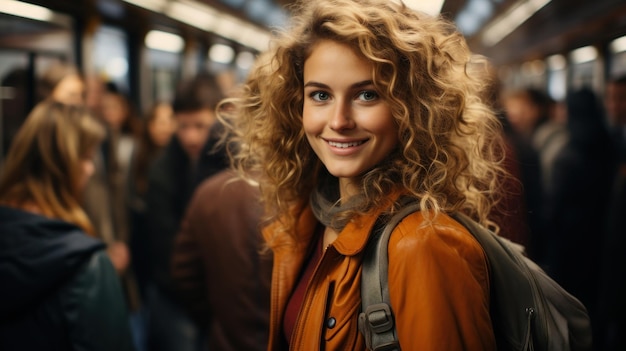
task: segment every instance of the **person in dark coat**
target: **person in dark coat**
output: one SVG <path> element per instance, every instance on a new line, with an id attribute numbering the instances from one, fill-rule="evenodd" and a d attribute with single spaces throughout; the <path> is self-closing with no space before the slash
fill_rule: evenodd
<path id="1" fill-rule="evenodd" d="M 148 325 L 148 350 L 179 351 L 202 349 L 203 339 L 202 332 L 186 314 L 178 298 L 169 270 L 174 238 L 190 198 L 196 186 L 204 179 L 227 167 L 227 157 L 224 150 L 217 147 L 220 136 L 221 125 L 216 122 L 215 111 L 218 104 L 224 97 L 215 79 L 205 75 L 201 75 L 188 82 L 184 82 L 179 88 L 172 105 L 177 128 L 169 144 L 161 155 L 154 162 L 149 172 L 146 196 L 146 205 L 147 237 L 143 241 L 148 249 L 149 279 L 147 290 L 147 302 L 150 318 Z"/>
<path id="2" fill-rule="evenodd" d="M 598 349 L 605 351 L 617 351 L 626 350 L 626 300 L 623 298 L 626 294 L 626 257 L 623 253 L 623 249 L 626 245 L 626 102 L 626 75 L 618 75 L 607 82 L 604 98 L 607 119 L 616 153 L 614 164 L 614 179 L 612 185 L 607 224 L 606 237 L 602 253 L 603 265 L 599 300 L 599 319 L 596 324 L 603 332 L 597 339 Z"/>
<path id="3" fill-rule="evenodd" d="M 269 332 L 269 319 L 272 254 L 267 250 L 263 251 L 263 240 L 260 231 L 262 207 L 259 201 L 258 188 L 239 178 L 231 170 L 225 170 L 204 181 L 195 192 L 176 239 L 172 260 L 172 274 L 182 299 L 193 318 L 206 328 L 209 350 L 233 351 L 243 350 L 254 351 L 266 350 Z"/>
<path id="4" fill-rule="evenodd" d="M 567 114 L 567 126 L 570 137 L 568 142 L 555 158 L 552 183 L 553 191 L 546 199 L 547 216 L 550 220 L 546 240 L 546 268 L 549 274 L 569 292 L 579 299 L 587 307 L 592 323 L 592 327 L 596 328 L 598 288 L 600 282 L 602 253 L 613 175 L 615 154 L 604 119 L 603 109 L 597 96 L 588 87 L 568 93 L 566 100 Z M 599 330 L 595 329 L 594 340 Z"/>
<path id="5" fill-rule="evenodd" d="M 94 168 L 92 156 L 104 136 L 104 130 L 86 110 L 51 101 L 44 101 L 35 107 L 14 139 L 0 177 L 0 282 L 0 351 L 45 350 L 76 350 L 129 351 L 133 349 L 127 308 L 117 274 L 106 252 L 104 243 L 94 237 L 93 227 L 80 205 L 81 193 Z"/>

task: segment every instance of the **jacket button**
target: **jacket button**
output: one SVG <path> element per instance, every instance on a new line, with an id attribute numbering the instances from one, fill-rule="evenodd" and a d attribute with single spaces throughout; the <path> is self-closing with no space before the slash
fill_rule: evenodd
<path id="1" fill-rule="evenodd" d="M 334 317 L 330 317 L 329 319 L 328 317 L 327 324 L 326 322 L 328 328 L 332 329 L 333 328 L 336 326 L 336 319 Z"/>

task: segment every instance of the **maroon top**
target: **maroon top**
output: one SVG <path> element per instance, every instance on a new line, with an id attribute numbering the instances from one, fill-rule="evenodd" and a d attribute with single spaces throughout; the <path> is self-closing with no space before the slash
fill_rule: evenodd
<path id="1" fill-rule="evenodd" d="M 288 345 L 289 345 L 296 323 L 299 312 L 304 299 L 306 289 L 312 277 L 316 267 L 323 255 L 323 227 L 320 227 L 321 229 L 316 242 L 315 248 L 309 256 L 305 264 L 304 268 L 293 292 L 287 303 L 283 321 L 283 333 Z"/>

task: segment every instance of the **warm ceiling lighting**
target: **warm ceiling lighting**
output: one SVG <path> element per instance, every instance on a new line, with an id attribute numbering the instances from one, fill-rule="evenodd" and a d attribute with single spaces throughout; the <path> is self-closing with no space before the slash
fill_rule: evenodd
<path id="1" fill-rule="evenodd" d="M 270 32 L 266 30 L 219 11 L 210 6 L 195 0 L 176 0 L 172 1 L 164 0 L 124 0 L 124 1 L 153 11 L 162 13 L 178 21 L 188 24 L 201 30 L 214 33 L 227 39 L 235 41 L 243 45 L 262 51 L 266 50 L 271 37 Z"/>
<path id="2" fill-rule="evenodd" d="M 233 48 L 227 45 L 223 44 L 215 44 L 210 47 L 209 53 L 209 57 L 211 61 L 224 64 L 230 64 L 233 60 L 235 56 L 235 52 Z"/>
<path id="3" fill-rule="evenodd" d="M 56 23 L 63 26 L 71 26 L 71 21 L 69 17 L 60 13 L 56 13 L 44 7 L 20 1 L 10 0 L 0 0 L 0 13 L 3 13 L 11 15 L 40 21 Z"/>
<path id="4" fill-rule="evenodd" d="M 622 36 L 614 40 L 610 43 L 610 48 L 613 53 L 617 53 L 626 51 L 626 36 Z"/>
<path id="5" fill-rule="evenodd" d="M 439 14 L 445 0 L 404 0 L 403 2 L 410 8 L 416 10 L 424 12 L 431 15 L 435 16 Z"/>
<path id="6" fill-rule="evenodd" d="M 164 8 L 168 1 L 166 0 L 122 0 L 124 1 L 131 4 L 156 12 L 161 12 Z"/>
<path id="7" fill-rule="evenodd" d="M 255 62 L 256 58 L 254 54 L 250 52 L 246 51 L 242 51 L 237 55 L 236 59 L 236 63 L 237 67 L 243 70 L 247 70 L 251 68 Z"/>
<path id="8" fill-rule="evenodd" d="M 145 43 L 148 48 L 158 50 L 175 53 L 178 53 L 182 51 L 184 47 L 184 42 L 183 38 L 178 35 L 172 33 L 156 30 L 151 30 L 146 36 Z"/>
<path id="9" fill-rule="evenodd" d="M 5 0 L 0 2 L 0 12 L 16 16 L 42 21 L 49 21 L 53 18 L 54 14 L 52 11 L 44 7 L 23 2 L 19 1 Z"/>
<path id="10" fill-rule="evenodd" d="M 592 46 L 585 46 L 572 51 L 570 54 L 571 61 L 575 64 L 579 64 L 595 60 L 598 56 L 598 52 L 596 48 Z"/>
<path id="11" fill-rule="evenodd" d="M 217 11 L 210 7 L 196 2 L 186 1 L 174 1 L 166 9 L 165 14 L 181 22 L 186 23 L 200 29 L 207 31 L 213 31 L 215 21 L 218 19 L 220 15 Z"/>
<path id="12" fill-rule="evenodd" d="M 499 42 L 546 5 L 552 1 L 550 0 L 519 0 L 516 4 L 512 5 L 510 9 L 487 25 L 481 40 L 485 46 L 493 46 Z"/>
<path id="13" fill-rule="evenodd" d="M 548 66 L 552 71 L 556 71 L 565 69 L 567 64 L 566 59 L 564 56 L 559 54 L 555 54 L 548 57 L 546 61 L 547 61 Z"/>

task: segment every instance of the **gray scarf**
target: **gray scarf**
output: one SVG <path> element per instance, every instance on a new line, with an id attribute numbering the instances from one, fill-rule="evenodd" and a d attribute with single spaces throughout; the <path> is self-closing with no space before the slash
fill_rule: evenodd
<path id="1" fill-rule="evenodd" d="M 340 215 L 343 212 L 356 209 L 362 204 L 362 196 L 358 195 L 351 197 L 346 203 L 340 203 L 339 185 L 337 179 L 331 177 L 324 181 L 320 182 L 317 188 L 311 193 L 310 200 L 310 204 L 314 215 L 324 226 L 329 227 L 337 232 L 341 232 L 350 219 L 349 217 Z"/>

